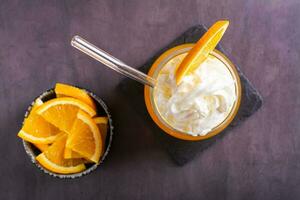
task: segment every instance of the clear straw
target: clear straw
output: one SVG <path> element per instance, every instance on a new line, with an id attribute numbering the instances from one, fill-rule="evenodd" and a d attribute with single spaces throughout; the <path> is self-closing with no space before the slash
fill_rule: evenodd
<path id="1" fill-rule="evenodd" d="M 79 50 L 95 59 L 110 68 L 119 73 L 137 81 L 145 85 L 147 85 L 151 87 L 154 87 L 156 83 L 156 80 L 149 76 L 129 66 L 123 62 L 104 51 L 80 37 L 78 36 L 74 36 L 71 41 L 71 45 Z"/>

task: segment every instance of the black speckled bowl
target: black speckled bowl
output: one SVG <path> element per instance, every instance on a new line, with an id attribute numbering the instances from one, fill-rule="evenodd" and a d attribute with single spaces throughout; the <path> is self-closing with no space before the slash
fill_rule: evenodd
<path id="1" fill-rule="evenodd" d="M 54 177 L 63 178 L 77 178 L 82 176 L 88 174 L 93 171 L 103 162 L 107 155 L 110 149 L 111 144 L 113 135 L 113 128 L 111 116 L 106 105 L 101 99 L 91 92 L 87 90 L 84 89 L 93 99 L 95 101 L 97 108 L 97 115 L 102 116 L 107 116 L 108 118 L 108 123 L 109 123 L 107 135 L 105 143 L 105 151 L 100 160 L 98 164 L 86 164 L 86 169 L 83 171 L 78 173 L 70 174 L 60 174 L 52 172 L 46 169 L 37 162 L 35 158 L 40 152 L 35 146 L 30 143 L 23 140 L 23 145 L 27 154 L 31 160 L 32 164 L 33 163 L 41 170 L 45 173 L 50 175 Z M 55 98 L 56 96 L 53 88 L 48 90 L 36 98 L 39 98 L 44 102 L 51 99 Z M 34 103 L 34 101 L 33 101 L 26 111 L 24 120 L 28 116 L 31 110 Z"/>

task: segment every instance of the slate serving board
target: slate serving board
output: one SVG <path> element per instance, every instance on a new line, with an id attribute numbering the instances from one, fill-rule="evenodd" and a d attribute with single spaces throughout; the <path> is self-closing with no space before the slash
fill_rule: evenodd
<path id="1" fill-rule="evenodd" d="M 153 122 L 148 113 L 144 101 L 144 86 L 137 82 L 127 78 L 121 82 L 118 88 L 120 90 L 121 94 L 127 102 L 141 118 L 143 118 L 148 127 L 153 133 L 153 134 L 160 142 L 175 164 L 181 166 L 194 159 L 196 155 L 202 152 L 214 144 L 219 140 L 228 134 L 229 134 L 231 129 L 240 124 L 257 111 L 262 105 L 262 98 L 259 93 L 241 71 L 239 67 L 235 65 L 236 66 L 240 76 L 242 87 L 242 96 L 240 108 L 235 118 L 227 128 L 219 134 L 207 140 L 194 142 L 190 141 L 185 141 L 174 138 L 165 133 Z M 168 45 L 159 51 L 142 66 L 138 69 L 146 74 L 153 63 L 162 53 L 171 48 L 186 43 L 195 43 L 206 32 L 207 28 L 201 24 L 190 28 Z M 227 55 L 219 44 L 216 48 Z"/>

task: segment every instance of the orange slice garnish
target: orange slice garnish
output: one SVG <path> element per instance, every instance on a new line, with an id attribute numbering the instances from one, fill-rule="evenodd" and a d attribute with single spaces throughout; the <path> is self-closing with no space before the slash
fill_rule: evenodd
<path id="1" fill-rule="evenodd" d="M 208 30 L 188 53 L 179 66 L 176 70 L 175 74 L 176 84 L 179 85 L 185 75 L 194 70 L 204 61 L 206 60 L 209 55 L 211 51 L 213 51 L 221 39 L 225 32 L 229 24 L 229 21 L 225 20 L 221 20 L 212 25 Z"/>

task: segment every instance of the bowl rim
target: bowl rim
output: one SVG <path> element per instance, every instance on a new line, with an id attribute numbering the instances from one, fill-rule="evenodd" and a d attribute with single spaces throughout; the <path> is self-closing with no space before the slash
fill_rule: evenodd
<path id="1" fill-rule="evenodd" d="M 236 89 L 237 97 L 236 101 L 227 117 L 217 126 L 211 131 L 207 134 L 203 136 L 199 135 L 195 136 L 184 133 L 171 127 L 159 116 L 155 110 L 155 106 L 151 97 L 151 93 L 153 90 L 151 87 L 147 86 L 144 87 L 144 98 L 147 110 L 155 124 L 159 126 L 163 131 L 169 135 L 178 139 L 190 141 L 195 141 L 204 140 L 212 137 L 218 134 L 224 130 L 232 121 L 236 115 L 239 109 L 241 101 L 242 89 L 240 77 L 236 68 L 234 64 L 221 52 L 215 49 L 211 54 L 216 57 L 225 64 L 235 79 L 236 83 Z M 156 70 L 163 61 L 167 61 L 175 56 L 180 54 L 186 52 L 186 49 L 190 49 L 195 45 L 192 43 L 187 43 L 189 44 L 184 44 L 176 46 L 166 51 L 158 57 L 152 65 L 148 73 L 149 76 L 153 77 L 156 71 Z M 175 52 L 178 52 L 178 54 L 171 55 Z"/>
<path id="2" fill-rule="evenodd" d="M 91 173 L 93 171 L 104 161 L 108 154 L 110 150 L 114 132 L 113 131 L 114 127 L 112 122 L 112 118 L 107 106 L 101 98 L 100 98 L 92 92 L 84 88 L 74 86 L 85 91 L 102 107 L 106 114 L 108 118 L 109 126 L 109 138 L 107 144 L 105 144 L 105 148 L 106 148 L 104 153 L 101 157 L 99 162 L 92 165 L 83 171 L 81 172 L 70 174 L 61 174 L 53 172 L 45 168 L 36 161 L 35 157 L 37 156 L 32 147 L 32 144 L 22 139 L 23 146 L 25 150 L 26 153 L 30 159 L 33 164 L 39 169 L 45 173 L 54 177 L 63 179 L 66 178 L 71 179 L 78 178 Z M 22 124 L 22 126 L 24 125 L 24 121 L 29 115 L 31 111 L 36 99 L 40 98 L 44 98 L 50 95 L 55 94 L 54 89 L 55 88 L 50 88 L 35 98 L 26 110 Z"/>

